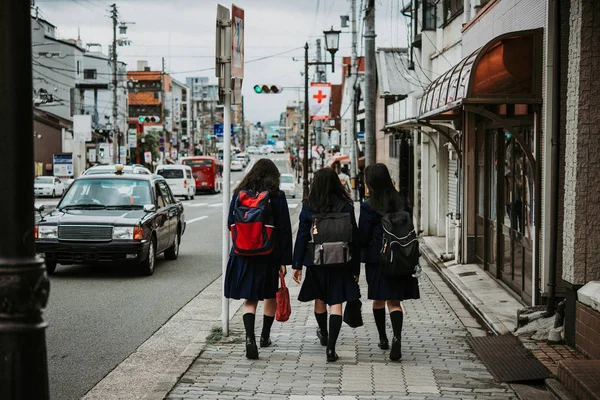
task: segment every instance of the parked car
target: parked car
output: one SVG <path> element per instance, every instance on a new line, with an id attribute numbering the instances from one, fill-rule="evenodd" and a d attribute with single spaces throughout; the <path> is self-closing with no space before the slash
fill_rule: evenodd
<path id="1" fill-rule="evenodd" d="M 98 165 L 89 168 L 85 171 L 84 171 L 82 175 L 94 175 L 99 174 L 114 173 L 116 166 L 114 165 Z M 141 174 L 152 175 L 151 171 L 145 167 L 140 165 L 127 165 L 123 167 L 122 172 L 125 174 Z"/>
<path id="2" fill-rule="evenodd" d="M 192 172 L 192 167 L 185 165 L 161 165 L 157 167 L 156 173 L 164 178 L 167 182 L 174 196 L 182 196 L 187 200 L 192 199 L 193 201 L 196 191 L 196 187 Z"/>
<path id="3" fill-rule="evenodd" d="M 102 265 L 135 264 L 143 275 L 151 275 L 154 271 L 156 257 L 163 252 L 167 260 L 174 260 L 178 258 L 181 238 L 185 231 L 186 225 L 183 205 L 175 199 L 165 179 L 159 175 L 113 173 L 109 174 L 85 175 L 76 179 L 55 210 L 41 218 L 35 227 L 36 252 L 44 256 L 48 273 L 54 273 L 58 264 L 98 264 Z M 45 206 L 40 206 L 35 209 L 41 213 Z"/>
<path id="4" fill-rule="evenodd" d="M 59 178 L 52 176 L 40 176 L 34 179 L 34 196 L 49 196 L 51 197 L 62 196 L 65 190 L 64 184 Z"/>
<path id="5" fill-rule="evenodd" d="M 285 173 L 287 174 L 281 174 L 280 179 L 280 189 L 284 192 L 286 196 L 290 196 L 293 198 L 297 197 L 296 196 L 296 187 L 295 180 L 293 174 L 289 174 Z"/>
<path id="6" fill-rule="evenodd" d="M 247 154 L 259 154 L 259 150 L 258 147 L 254 146 L 249 146 L 246 150 Z"/>
<path id="7" fill-rule="evenodd" d="M 244 168 L 241 161 L 237 160 L 233 160 L 230 165 L 231 167 L 231 171 L 243 171 Z"/>
<path id="8" fill-rule="evenodd" d="M 240 154 L 236 154 L 236 155 L 233 159 L 241 162 L 244 168 L 246 167 L 250 159 L 245 153 L 238 153 Z"/>

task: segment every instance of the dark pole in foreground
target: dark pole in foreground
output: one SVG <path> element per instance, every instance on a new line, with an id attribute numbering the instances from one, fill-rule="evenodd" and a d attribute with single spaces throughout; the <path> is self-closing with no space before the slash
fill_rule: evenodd
<path id="1" fill-rule="evenodd" d="M 309 79 L 308 72 L 309 74 L 308 51 L 308 43 L 306 43 L 304 48 L 305 50 L 305 65 L 304 71 L 305 85 L 304 89 L 305 93 L 304 118 L 304 141 L 303 146 L 304 150 L 303 167 L 303 198 L 307 198 L 309 193 L 308 168 L 309 164 L 308 160 L 309 154 L 308 155 L 309 123 L 309 118 L 308 87 Z"/>
<path id="2" fill-rule="evenodd" d="M 0 148 L 0 185 L 3 189 L 0 219 L 5 228 L 0 237 L 0 399 L 12 400 L 23 399 L 49 399 L 45 334 L 46 325 L 42 318 L 42 310 L 46 305 L 49 289 L 48 280 L 42 260 L 35 256 L 33 180 L 34 175 L 33 134 L 31 28 L 30 1 L 0 0 L 0 119 L 3 125 L 3 142 Z"/>

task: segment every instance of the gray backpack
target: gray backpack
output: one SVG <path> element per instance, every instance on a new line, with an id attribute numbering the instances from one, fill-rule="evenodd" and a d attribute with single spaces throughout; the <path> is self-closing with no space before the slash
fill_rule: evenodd
<path id="1" fill-rule="evenodd" d="M 309 243 L 309 249 L 314 265 L 323 266 L 341 266 L 348 263 L 352 258 L 352 222 L 350 213 L 345 213 L 341 212 L 346 204 L 341 202 L 333 212 L 316 214 L 312 217 L 311 232 L 311 240 Z"/>

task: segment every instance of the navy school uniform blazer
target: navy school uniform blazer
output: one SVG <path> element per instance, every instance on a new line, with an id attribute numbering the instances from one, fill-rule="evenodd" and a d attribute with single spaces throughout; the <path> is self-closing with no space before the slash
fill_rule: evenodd
<path id="1" fill-rule="evenodd" d="M 303 266 L 315 266 L 308 250 L 308 244 L 311 239 L 311 229 L 313 216 L 321 213 L 309 209 L 307 205 L 303 203 L 301 212 L 299 218 L 299 224 L 294 251 L 293 262 L 293 269 L 301 270 Z M 355 276 L 358 276 L 360 272 L 360 248 L 357 242 L 358 234 L 358 230 L 355 215 L 354 206 L 347 202 L 341 212 L 350 214 L 353 232 L 352 233 L 353 240 L 352 247 L 352 259 L 349 266 L 352 270 Z M 338 205 L 333 205 L 334 209 Z M 321 268 L 329 268 L 325 266 Z"/>
<path id="2" fill-rule="evenodd" d="M 275 265 L 292 265 L 292 231 L 289 210 L 285 194 L 281 189 L 277 197 L 271 197 L 271 211 L 275 228 L 273 235 L 275 239 L 273 252 L 265 257 L 267 258 L 266 262 Z M 235 222 L 234 211 L 236 196 L 234 195 L 230 203 L 228 221 L 228 226 L 231 227 Z M 230 253 L 230 257 L 243 257 L 234 253 L 232 246 Z M 252 258 L 258 258 L 264 256 L 253 256 Z"/>

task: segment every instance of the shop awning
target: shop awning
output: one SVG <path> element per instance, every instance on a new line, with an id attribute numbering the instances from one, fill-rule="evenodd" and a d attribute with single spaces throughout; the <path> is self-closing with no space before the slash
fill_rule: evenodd
<path id="1" fill-rule="evenodd" d="M 419 120 L 442 114 L 452 114 L 454 110 L 463 104 L 538 104 L 542 102 L 541 92 L 542 58 L 542 29 L 508 33 L 498 37 L 466 57 L 431 83 L 424 92 L 419 109 Z"/>

